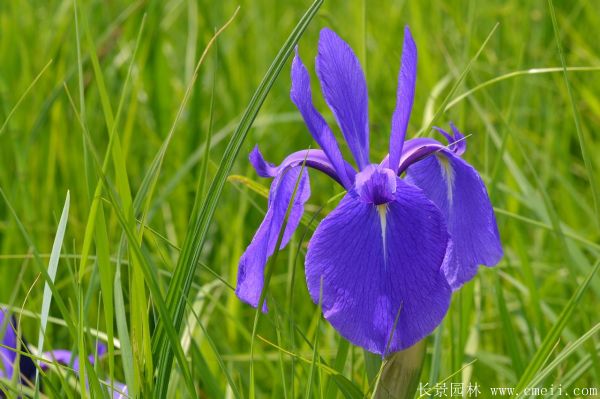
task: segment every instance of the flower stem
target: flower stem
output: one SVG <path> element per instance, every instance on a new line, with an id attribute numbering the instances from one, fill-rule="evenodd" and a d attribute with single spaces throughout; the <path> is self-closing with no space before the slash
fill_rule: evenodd
<path id="1" fill-rule="evenodd" d="M 426 340 L 423 339 L 411 347 L 402 351 L 396 352 L 388 356 L 385 360 L 383 365 L 380 379 L 375 390 L 374 399 L 412 399 L 417 389 L 426 351 Z"/>

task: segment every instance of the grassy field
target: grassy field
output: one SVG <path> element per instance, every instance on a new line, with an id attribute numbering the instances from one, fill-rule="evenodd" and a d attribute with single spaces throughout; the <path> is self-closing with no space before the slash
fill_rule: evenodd
<path id="1" fill-rule="evenodd" d="M 238 261 L 265 214 L 268 181 L 257 176 L 246 157 L 256 143 L 270 161 L 279 162 L 291 151 L 316 146 L 289 98 L 291 53 L 295 40 L 313 78 L 316 107 L 325 113 L 326 105 L 317 90 L 314 63 L 319 30 L 328 25 L 354 47 L 368 77 L 372 159 L 381 159 L 387 150 L 404 26 L 410 25 L 419 51 L 417 88 L 408 137 L 431 136 L 430 121 L 444 127 L 451 120 L 469 135 L 465 159 L 482 173 L 495 208 L 505 256 L 496 268 L 481 268 L 476 278 L 455 294 L 445 322 L 430 337 L 420 382 L 430 388 L 439 383 L 450 384 L 479 385 L 479 397 L 488 398 L 493 387 L 559 387 L 574 398 L 574 388 L 600 388 L 600 276 L 591 276 L 600 259 L 600 40 L 600 15 L 596 1 L 407 1 L 325 1 L 312 7 L 308 0 L 206 1 L 15 1 L 0 1 L 0 305 L 15 311 L 23 334 L 34 347 L 74 350 L 82 362 L 98 341 L 108 342 L 108 354 L 78 376 L 67 368 L 54 366 L 42 376 L 43 397 L 102 397 L 102 385 L 112 379 L 128 384 L 131 397 L 335 398 L 371 396 L 382 360 L 343 340 L 325 320 L 307 293 L 303 267 L 306 245 L 316 222 L 335 206 L 328 201 L 342 190 L 323 176 L 312 174 L 312 193 L 303 224 L 275 261 L 268 296 L 271 311 L 257 319 L 256 310 L 240 302 L 234 294 Z M 19 386 L 15 381 L 1 380 L 0 391 L 9 397 L 35 395 L 36 388 Z M 77 381 L 90 381 L 88 390 L 78 388 Z M 560 397 L 556 391 L 543 397 Z"/>

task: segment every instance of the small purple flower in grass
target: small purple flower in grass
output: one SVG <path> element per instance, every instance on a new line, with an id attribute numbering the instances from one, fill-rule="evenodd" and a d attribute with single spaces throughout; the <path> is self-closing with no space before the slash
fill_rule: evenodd
<path id="1" fill-rule="evenodd" d="M 0 345 L 0 378 L 12 379 L 16 368 L 18 340 L 17 335 L 17 326 L 16 319 L 8 314 L 4 309 L 0 308 Z M 66 366 L 72 367 L 75 373 L 79 373 L 80 369 L 79 360 L 71 351 L 59 349 L 42 353 L 42 357 L 47 360 L 40 363 L 41 370 L 46 371 L 51 367 L 53 362 Z M 35 373 L 36 367 L 33 361 L 29 356 L 21 355 L 19 362 L 20 383 L 31 386 L 35 380 Z M 123 399 L 127 398 L 127 386 L 116 381 L 111 395 L 113 399 Z M 93 365 L 96 359 L 102 356 L 106 353 L 106 346 L 98 342 L 95 354 L 88 356 L 89 361 Z M 29 349 L 26 341 L 22 338 L 21 352 L 29 353 Z M 0 389 L 0 399 L 4 396 Z M 110 388 L 110 383 L 104 384 Z"/>
<path id="2" fill-rule="evenodd" d="M 51 367 L 53 362 L 70 367 L 78 374 L 80 370 L 80 366 L 79 357 L 71 351 L 63 349 L 44 352 L 42 356 L 44 359 L 48 359 L 49 362 L 42 362 L 40 365 L 42 370 L 46 371 Z M 96 359 L 105 355 L 107 351 L 106 345 L 97 342 L 96 349 L 96 353 L 89 355 L 88 358 L 89 362 L 93 365 Z"/>
<path id="3" fill-rule="evenodd" d="M 336 208 L 321 221 L 309 243 L 305 263 L 308 290 L 314 302 L 322 304 L 324 317 L 349 341 L 372 352 L 384 355 L 410 347 L 431 333 L 442 320 L 448 309 L 452 292 L 474 277 L 479 264 L 494 266 L 503 255 L 493 211 L 483 182 L 477 172 L 460 157 L 467 150 L 463 135 L 451 124 L 452 134 L 436 128 L 448 141 L 447 147 L 431 137 L 404 141 L 415 93 L 417 52 L 410 30 L 406 28 L 388 156 L 379 164 L 370 163 L 369 154 L 368 96 L 364 74 L 352 49 L 330 29 L 323 29 L 320 35 L 316 69 L 325 100 L 332 111 L 358 168 L 344 160 L 333 133 L 322 116 L 313 106 L 309 75 L 297 52 L 293 60 L 291 98 L 303 117 L 305 124 L 322 150 L 305 150 L 291 154 L 278 166 L 266 162 L 257 147 L 250 153 L 250 161 L 260 176 L 274 178 L 271 186 L 266 216 L 240 261 L 236 293 L 244 301 L 256 307 L 263 289 L 265 264 L 274 251 L 290 202 L 291 210 L 280 247 L 285 246 L 299 223 L 310 193 L 308 173 L 301 166 L 319 170 L 337 181 L 348 192 Z M 292 197 L 297 182 L 296 196 Z"/>
<path id="4" fill-rule="evenodd" d="M 72 367 L 75 373 L 80 373 L 79 357 L 71 351 L 59 349 L 43 353 L 43 357 L 47 360 L 61 364 L 65 366 Z M 111 396 L 114 399 L 127 399 L 128 389 L 126 385 L 116 381 L 113 384 L 115 388 L 111 391 L 110 381 L 105 381 L 102 385 L 111 392 Z M 88 359 L 93 366 L 95 360 L 103 356 L 107 353 L 107 346 L 98 342 L 96 348 L 96 353 L 88 356 Z M 49 369 L 52 364 L 43 362 L 42 361 L 41 368 L 45 370 Z M 86 389 L 88 385 L 86 380 Z"/>

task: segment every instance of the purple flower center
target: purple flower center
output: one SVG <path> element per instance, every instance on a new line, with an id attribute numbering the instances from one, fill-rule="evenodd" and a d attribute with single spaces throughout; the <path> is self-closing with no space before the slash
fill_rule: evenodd
<path id="1" fill-rule="evenodd" d="M 375 164 L 367 165 L 361 172 L 356 175 L 355 182 L 355 190 L 361 200 L 366 203 L 370 203 L 376 205 L 382 205 L 394 200 L 394 195 L 396 191 L 397 182 L 395 173 L 390 168 L 385 168 Z"/>

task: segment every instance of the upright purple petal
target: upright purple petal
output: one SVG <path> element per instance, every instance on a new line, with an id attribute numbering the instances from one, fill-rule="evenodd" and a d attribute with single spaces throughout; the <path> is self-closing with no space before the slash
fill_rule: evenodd
<path id="1" fill-rule="evenodd" d="M 239 263 L 238 276 L 236 291 L 237 296 L 254 307 L 258 306 L 264 282 L 264 268 L 269 257 L 274 253 L 279 235 L 284 223 L 288 205 L 291 201 L 302 167 L 296 166 L 282 170 L 272 182 L 268 202 L 268 209 L 264 219 L 251 242 L 242 256 Z M 297 189 L 282 240 L 280 249 L 285 247 L 299 223 L 304 210 L 304 205 L 310 195 L 310 190 L 308 174 L 305 168 L 299 181 Z M 262 310 L 266 311 L 266 303 Z"/>
<path id="2" fill-rule="evenodd" d="M 456 155 L 461 156 L 466 150 L 466 140 L 464 140 L 464 136 L 451 121 L 450 124 L 453 134 L 448 133 L 443 129 L 438 127 L 434 127 L 434 129 L 443 135 L 446 139 L 448 143 L 448 148 L 456 154 Z"/>
<path id="3" fill-rule="evenodd" d="M 316 71 L 321 83 L 323 94 L 327 103 L 333 112 L 338 124 L 357 163 L 360 171 L 369 164 L 369 140 L 368 99 L 367 88 L 364 74 L 357 58 L 350 46 L 331 30 L 324 27 L 320 34 L 318 55 L 316 61 Z"/>
<path id="4" fill-rule="evenodd" d="M 398 81 L 396 107 L 392 119 L 392 128 L 390 138 L 390 162 L 389 160 L 390 169 L 395 170 L 398 168 L 413 103 L 416 83 L 417 67 L 417 48 L 407 25 L 404 34 L 404 41 L 402 53 L 401 67 L 398 77 Z"/>
<path id="5" fill-rule="evenodd" d="M 436 206 L 417 188 L 397 178 L 394 200 L 386 204 L 377 205 L 363 201 L 369 197 L 361 197 L 355 192 L 348 193 L 336 208 L 321 222 L 309 244 L 306 260 L 306 275 L 309 292 L 315 304 L 321 302 L 325 316 L 338 332 L 352 343 L 375 353 L 383 355 L 409 347 L 431 333 L 442 320 L 449 306 L 452 291 L 440 269 L 444 256 L 448 238 L 443 218 Z"/>
<path id="6" fill-rule="evenodd" d="M 292 100 L 300 112 L 306 124 L 314 139 L 324 151 L 337 174 L 342 185 L 347 189 L 351 187 L 351 181 L 347 174 L 344 160 L 333 133 L 320 113 L 314 108 L 310 85 L 310 78 L 307 70 L 301 61 L 296 48 L 296 52 L 292 66 L 292 86 L 290 94 Z"/>
<path id="7" fill-rule="evenodd" d="M 446 219 L 452 241 L 442 268 L 453 290 L 457 289 L 476 275 L 478 265 L 494 266 L 501 258 L 503 253 L 494 213 L 485 185 L 476 170 L 451 151 L 444 149 L 409 166 L 407 170 L 407 180 L 422 189 L 425 193 L 439 208 Z"/>

